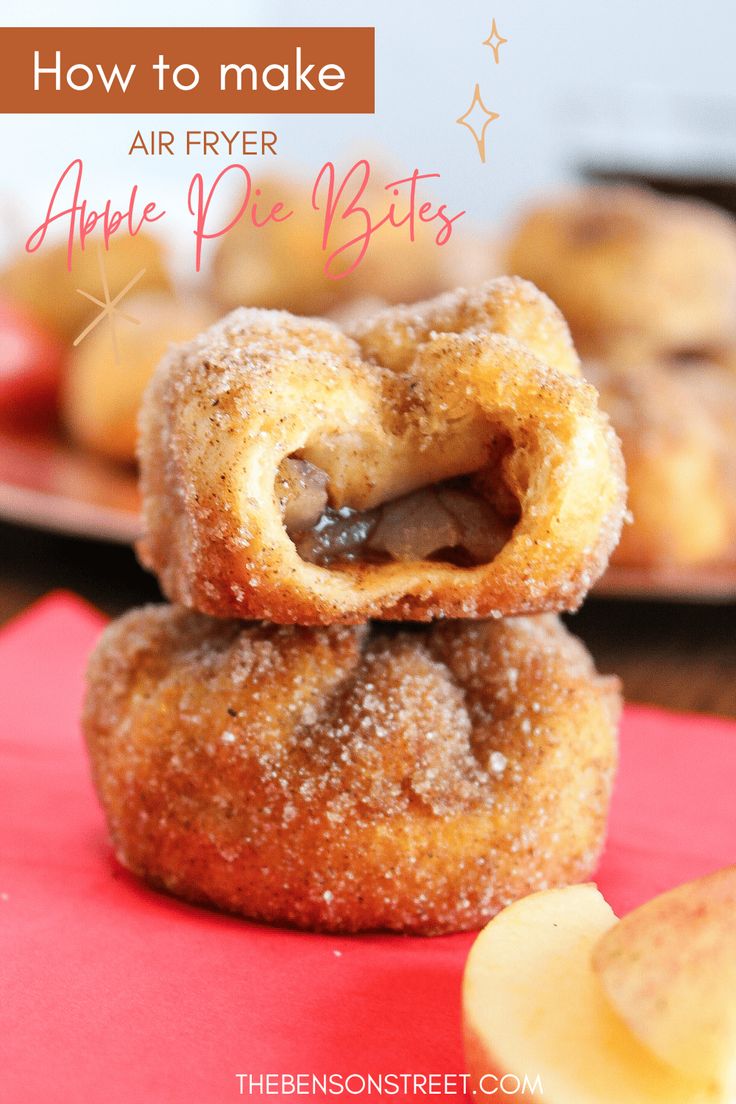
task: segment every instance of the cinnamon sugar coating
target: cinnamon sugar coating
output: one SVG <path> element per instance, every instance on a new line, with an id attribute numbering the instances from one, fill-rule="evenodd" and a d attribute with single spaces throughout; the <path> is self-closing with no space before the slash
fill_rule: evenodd
<path id="1" fill-rule="evenodd" d="M 620 704 L 617 680 L 598 676 L 584 647 L 551 615 L 494 622 L 445 622 L 432 627 L 286 627 L 218 621 L 168 605 L 131 611 L 107 629 L 90 662 L 84 724 L 95 782 L 121 863 L 152 884 L 179 896 L 261 920 L 331 931 L 381 929 L 428 934 L 478 928 L 503 906 L 525 893 L 590 877 L 601 849 L 616 758 L 616 727 Z"/>
<path id="2" fill-rule="evenodd" d="M 597 404 L 595 390 L 579 378 L 579 363 L 563 319 L 548 299 L 523 281 L 504 278 L 412 307 L 386 310 L 348 336 L 332 323 L 261 310 L 237 310 L 194 341 L 175 350 L 159 367 L 143 403 L 140 445 L 145 530 L 138 552 L 172 601 L 211 615 L 303 624 L 358 623 L 368 618 L 428 620 L 440 617 L 474 618 L 576 608 L 604 569 L 619 536 L 625 493 L 620 445 Z M 423 531 L 421 543 L 432 555 L 412 559 L 403 540 L 399 560 L 386 552 L 397 540 L 362 547 L 356 535 L 378 523 L 374 511 L 421 490 L 468 477 L 487 507 L 491 538 L 474 532 L 473 547 L 500 548 L 488 563 L 461 556 L 462 523 L 431 507 L 454 541 L 450 556 Z M 344 557 L 314 549 L 319 542 L 292 539 L 284 520 L 282 464 L 296 460 L 325 487 L 329 509 L 314 525 L 320 537 L 326 527 L 351 549 Z M 450 485 L 451 503 L 466 503 L 469 487 Z M 399 506 L 416 518 L 418 503 L 413 499 Z M 413 523 L 427 530 L 427 517 Z M 346 515 L 353 529 L 343 534 Z"/>

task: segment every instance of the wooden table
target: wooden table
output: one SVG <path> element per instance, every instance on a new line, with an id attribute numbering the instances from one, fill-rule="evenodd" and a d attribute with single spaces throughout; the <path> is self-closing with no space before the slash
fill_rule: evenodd
<path id="1" fill-rule="evenodd" d="M 628 700 L 653 703 L 678 710 L 706 711 L 736 717 L 736 605 L 719 606 L 631 602 L 589 598 L 583 610 L 568 621 L 590 647 L 600 670 L 620 674 Z M 133 605 L 161 598 L 155 579 L 141 570 L 129 548 L 68 538 L 0 523 L 0 622 L 7 619 L 50 590 L 63 587 L 76 592 L 112 616 Z"/>

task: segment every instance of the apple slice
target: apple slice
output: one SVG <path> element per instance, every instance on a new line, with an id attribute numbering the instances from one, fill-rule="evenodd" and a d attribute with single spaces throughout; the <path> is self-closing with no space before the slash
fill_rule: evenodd
<path id="1" fill-rule="evenodd" d="M 467 1061 L 473 1100 L 540 1102 L 553 1104 L 712 1104 L 723 1099 L 713 1091 L 663 1064 L 639 1042 L 609 1004 L 590 962 L 594 946 L 617 922 L 614 914 L 594 885 L 585 885 L 545 891 L 522 899 L 501 912 L 479 935 L 468 958 L 463 985 L 463 1015 Z"/>
<path id="2" fill-rule="evenodd" d="M 736 865 L 671 890 L 635 910 L 602 936 L 593 953 L 593 964 L 608 999 L 634 1034 L 662 1060 L 689 1076 L 721 1085 L 729 1099 L 736 1099 Z"/>

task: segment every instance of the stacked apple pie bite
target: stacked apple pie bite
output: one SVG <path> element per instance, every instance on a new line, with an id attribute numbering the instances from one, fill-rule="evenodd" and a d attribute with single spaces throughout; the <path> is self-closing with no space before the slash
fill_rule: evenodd
<path id="1" fill-rule="evenodd" d="M 551 301 L 521 279 L 501 279 L 414 306 L 387 309 L 348 334 L 333 323 L 265 310 L 237 309 L 190 343 L 174 348 L 159 367 L 144 399 L 139 446 L 144 509 L 141 561 L 156 573 L 171 604 L 133 611 L 108 628 L 91 661 L 84 727 L 98 790 L 119 860 L 156 887 L 253 918 L 333 931 L 384 929 L 430 934 L 477 927 L 508 903 L 534 890 L 580 881 L 593 871 L 602 844 L 616 755 L 618 682 L 598 675 L 583 645 L 568 633 L 555 614 L 576 608 L 604 569 L 619 535 L 626 500 L 620 446 L 581 371 L 566 325 Z"/>

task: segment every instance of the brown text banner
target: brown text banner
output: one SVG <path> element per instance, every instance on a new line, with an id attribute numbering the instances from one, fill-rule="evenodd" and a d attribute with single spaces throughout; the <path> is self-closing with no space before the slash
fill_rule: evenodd
<path id="1" fill-rule="evenodd" d="M 280 113 L 317 114 L 373 113 L 374 109 L 374 29 L 370 27 L 105 28 L 0 28 L 0 113 L 78 113 L 89 114 L 150 113 Z"/>

